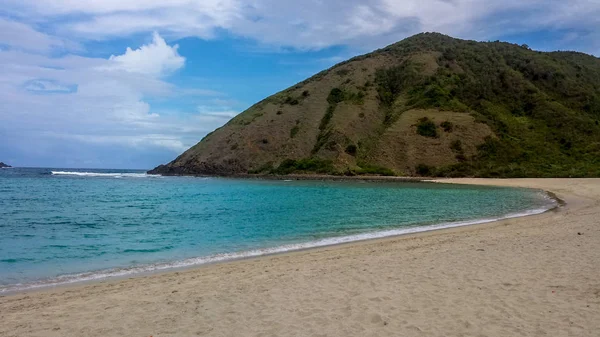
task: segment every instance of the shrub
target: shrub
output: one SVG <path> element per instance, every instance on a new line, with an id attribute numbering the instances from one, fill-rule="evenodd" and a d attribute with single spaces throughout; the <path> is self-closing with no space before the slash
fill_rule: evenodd
<path id="1" fill-rule="evenodd" d="M 341 89 L 337 88 L 332 88 L 328 96 L 327 101 L 331 104 L 336 104 L 341 102 L 344 101 L 344 93 Z"/>
<path id="2" fill-rule="evenodd" d="M 352 103 L 362 105 L 364 102 L 364 98 L 366 95 L 367 94 L 363 91 L 359 91 L 358 93 L 349 93 L 345 96 L 347 96 L 347 100 L 351 101 Z"/>
<path id="3" fill-rule="evenodd" d="M 417 133 L 422 136 L 433 138 L 437 138 L 438 136 L 437 131 L 437 127 L 433 121 L 426 117 L 422 117 L 424 118 L 419 119 L 419 121 L 417 124 Z"/>
<path id="4" fill-rule="evenodd" d="M 456 140 L 451 143 L 450 147 L 454 152 L 461 153 L 463 152 L 462 144 L 461 140 Z"/>
<path id="5" fill-rule="evenodd" d="M 460 163 L 447 166 L 439 168 L 435 170 L 435 175 L 443 177 L 458 177 L 473 176 L 473 169 L 471 165 L 465 161 L 461 161 Z"/>
<path id="6" fill-rule="evenodd" d="M 252 169 L 247 172 L 250 174 L 270 173 L 273 169 L 273 164 L 272 162 L 268 162 L 263 165 L 255 169 Z"/>
<path id="7" fill-rule="evenodd" d="M 287 96 L 284 102 L 286 104 L 292 105 L 296 105 L 299 104 L 299 101 L 296 99 L 289 96 Z"/>
<path id="8" fill-rule="evenodd" d="M 403 84 L 404 80 L 403 67 L 392 67 L 394 68 L 382 69 L 378 69 L 375 74 L 376 79 L 375 80 L 378 86 L 377 89 L 380 101 L 383 105 L 387 106 L 391 106 L 394 101 L 401 91 Z"/>
<path id="9" fill-rule="evenodd" d="M 296 167 L 297 163 L 296 160 L 290 159 L 284 159 L 277 168 L 272 170 L 272 173 L 279 174 L 288 174 L 294 171 Z"/>
<path id="10" fill-rule="evenodd" d="M 265 138 L 260 141 L 264 144 L 268 144 L 269 143 L 268 139 Z"/>
<path id="11" fill-rule="evenodd" d="M 368 174 L 373 175 L 394 176 L 395 176 L 395 172 L 391 169 L 376 165 L 364 163 L 357 163 L 360 167 L 360 169 L 355 172 L 356 174 L 363 175 Z"/>
<path id="12" fill-rule="evenodd" d="M 453 123 L 448 121 L 445 121 L 440 124 L 440 125 L 444 130 L 446 132 L 452 132 L 454 127 Z"/>
<path id="13" fill-rule="evenodd" d="M 344 170 L 343 175 L 348 176 L 356 176 L 357 172 L 356 174 L 355 170 L 351 169 L 352 168 L 347 167 L 345 171 Z"/>
<path id="14" fill-rule="evenodd" d="M 317 137 L 317 141 L 311 151 L 312 154 L 316 154 L 327 142 L 332 134 L 330 130 L 326 131 L 321 131 Z"/>
<path id="15" fill-rule="evenodd" d="M 435 107 L 441 107 L 445 105 L 450 99 L 450 94 L 440 84 L 435 83 L 426 87 L 422 93 L 423 97 L 428 101 L 428 105 Z"/>
<path id="16" fill-rule="evenodd" d="M 278 110 L 276 114 L 279 115 L 283 114 L 284 113 L 280 110 Z"/>
<path id="17" fill-rule="evenodd" d="M 339 69 L 341 70 L 337 70 L 336 73 L 339 76 L 343 76 L 341 77 L 346 76 L 349 72 L 349 70 L 347 69 Z"/>
<path id="18" fill-rule="evenodd" d="M 404 88 L 410 87 L 421 75 L 419 70 L 420 66 L 411 62 L 405 62 L 404 64 L 394 67 L 377 69 L 375 73 L 375 82 L 377 85 L 377 90 L 379 99 L 382 105 L 390 107 L 401 93 Z"/>
<path id="19" fill-rule="evenodd" d="M 302 96 L 306 98 L 306 97 L 310 96 L 310 94 L 308 90 L 305 90 L 302 92 Z"/>
<path id="20" fill-rule="evenodd" d="M 300 172 L 304 172 L 323 173 L 328 174 L 335 173 L 335 169 L 332 162 L 333 161 L 316 158 L 305 158 L 300 160 L 286 159 L 276 168 L 272 170 L 272 173 L 284 175 L 289 174 L 300 171 Z"/>
<path id="21" fill-rule="evenodd" d="M 433 167 L 423 164 L 418 164 L 415 169 L 418 176 L 432 176 L 433 171 Z"/>
<path id="22" fill-rule="evenodd" d="M 357 152 L 357 146 L 353 144 L 351 144 L 346 147 L 345 152 L 350 155 L 355 156 Z"/>
<path id="23" fill-rule="evenodd" d="M 323 117 L 320 124 L 319 128 L 322 132 L 326 128 L 330 121 L 333 116 L 334 111 L 335 109 L 335 105 L 329 105 L 324 116 Z"/>
<path id="24" fill-rule="evenodd" d="M 299 131 L 299 129 L 298 125 L 294 126 L 290 131 L 290 137 L 293 138 L 294 138 Z"/>

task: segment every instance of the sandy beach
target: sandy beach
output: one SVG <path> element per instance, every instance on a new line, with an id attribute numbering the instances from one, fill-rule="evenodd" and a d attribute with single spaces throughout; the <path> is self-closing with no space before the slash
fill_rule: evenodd
<path id="1" fill-rule="evenodd" d="M 354 243 L 205 266 L 188 270 L 22 293 L 0 297 L 0 336 L 355 336 L 598 336 L 600 332 L 600 179 L 450 179 L 442 182 L 529 187 L 551 191 L 567 203 L 564 207 L 539 215 L 484 224 Z"/>

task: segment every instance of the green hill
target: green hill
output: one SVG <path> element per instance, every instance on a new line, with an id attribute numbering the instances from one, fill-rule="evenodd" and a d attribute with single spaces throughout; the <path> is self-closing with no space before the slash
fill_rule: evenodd
<path id="1" fill-rule="evenodd" d="M 356 175 L 375 174 L 410 176 L 573 177 L 600 176 L 600 59 L 577 52 L 538 52 L 523 46 L 500 42 L 480 42 L 461 40 L 435 33 L 425 33 L 411 37 L 382 49 L 341 63 L 256 104 L 207 136 L 169 164 L 160 166 L 149 172 L 164 174 L 196 174 L 223 175 L 253 173 L 261 174 L 318 173 Z"/>

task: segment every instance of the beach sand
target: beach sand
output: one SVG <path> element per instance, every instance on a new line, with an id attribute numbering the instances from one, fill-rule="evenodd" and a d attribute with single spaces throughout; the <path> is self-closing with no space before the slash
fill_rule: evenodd
<path id="1" fill-rule="evenodd" d="M 539 215 L 484 224 L 329 247 L 206 266 L 188 270 L 24 293 L 0 297 L 0 336 L 335 336 L 600 336 L 600 179 L 454 179 L 443 182 L 533 187 L 553 191 L 568 204 L 564 207 Z"/>

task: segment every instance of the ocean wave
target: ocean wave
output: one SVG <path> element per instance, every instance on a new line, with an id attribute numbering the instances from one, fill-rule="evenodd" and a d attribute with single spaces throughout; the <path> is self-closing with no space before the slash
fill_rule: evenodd
<path id="1" fill-rule="evenodd" d="M 124 172 L 120 173 L 110 173 L 88 172 L 66 171 L 51 171 L 51 175 L 65 175 L 69 176 L 92 177 L 102 177 L 125 178 L 140 178 L 157 177 L 155 178 L 162 177 L 159 175 L 152 175 L 145 173 L 128 173 Z"/>
<path id="2" fill-rule="evenodd" d="M 122 251 L 125 253 L 153 253 L 165 251 L 170 250 L 174 248 L 175 247 L 170 245 L 164 247 L 149 249 L 126 249 Z"/>
<path id="3" fill-rule="evenodd" d="M 0 259 L 0 263 L 12 263 L 25 262 L 34 261 L 34 259 L 28 258 L 11 258 L 7 259 Z"/>
<path id="4" fill-rule="evenodd" d="M 192 258 L 171 262 L 137 266 L 131 267 L 64 275 L 50 279 L 36 282 L 15 284 L 6 286 L 0 286 L 0 293 L 15 292 L 27 290 L 57 286 L 80 282 L 95 281 L 109 278 L 124 277 L 140 274 L 202 265 L 282 253 L 299 250 L 329 246 L 359 241 L 369 240 L 401 235 L 472 225 L 490 223 L 496 221 L 534 215 L 540 214 L 555 208 L 559 205 L 556 200 L 548 197 L 549 203 L 544 207 L 522 211 L 517 213 L 511 213 L 504 216 L 465 221 L 443 223 L 431 225 L 402 228 L 337 237 L 325 238 L 308 242 L 289 244 L 273 247 L 237 252 L 218 254 Z"/>

